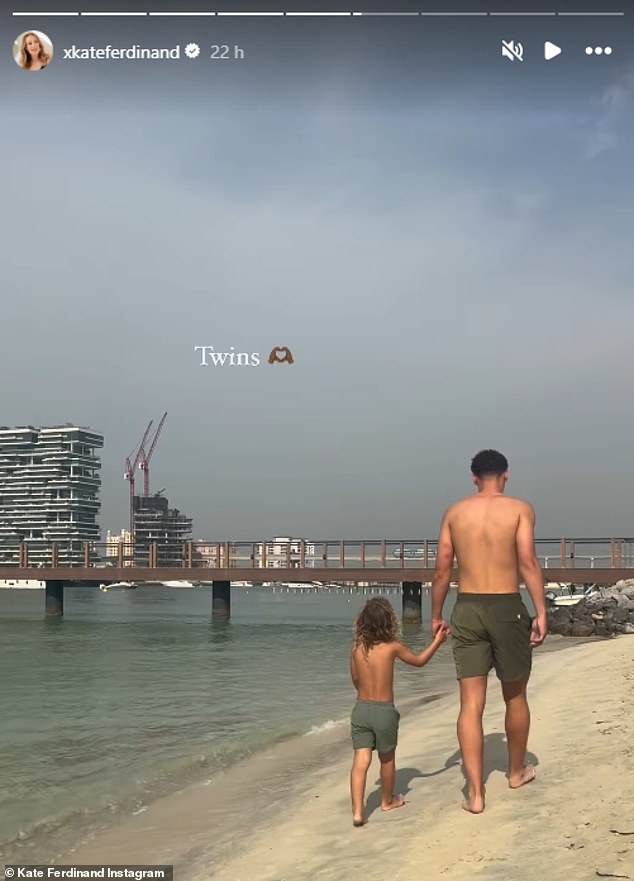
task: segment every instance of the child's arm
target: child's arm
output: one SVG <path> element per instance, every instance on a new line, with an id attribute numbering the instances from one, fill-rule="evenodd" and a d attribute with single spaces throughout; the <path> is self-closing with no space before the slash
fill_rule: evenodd
<path id="1" fill-rule="evenodd" d="M 357 669 L 354 650 L 352 649 L 350 659 L 350 672 L 352 681 L 354 688 L 358 690 L 359 684 L 358 674 Z"/>
<path id="2" fill-rule="evenodd" d="M 396 643 L 395 656 L 404 662 L 415 667 L 422 667 L 428 663 L 436 652 L 442 642 L 446 640 L 449 632 L 446 627 L 441 627 L 437 632 L 431 644 L 422 653 L 418 654 L 413 653 L 400 643 Z"/>

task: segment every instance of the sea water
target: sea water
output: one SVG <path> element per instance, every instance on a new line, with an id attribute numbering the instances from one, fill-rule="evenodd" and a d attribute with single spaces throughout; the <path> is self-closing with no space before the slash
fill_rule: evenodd
<path id="1" fill-rule="evenodd" d="M 288 591 L 284 588 L 232 588 L 232 620 L 211 622 L 211 587 L 173 589 L 147 584 L 135 590 L 102 592 L 95 588 L 66 588 L 64 619 L 44 619 L 44 591 L 0 590 L 0 637 L 3 657 L 0 726 L 0 852 L 6 861 L 51 862 L 96 831 L 143 810 L 159 797 L 196 783 L 213 781 L 228 767 L 286 738 L 301 737 L 334 726 L 346 726 L 354 695 L 349 676 L 349 655 L 354 618 L 365 601 L 381 590 L 341 588 L 337 591 Z M 400 703 L 456 688 L 449 646 L 443 646 L 431 664 L 420 671 L 400 665 L 395 698 Z M 429 595 L 423 590 L 423 627 L 405 625 L 403 639 L 415 651 L 429 643 Z M 400 590 L 382 589 L 400 615 Z M 454 600 L 451 594 L 445 611 L 448 618 Z"/>

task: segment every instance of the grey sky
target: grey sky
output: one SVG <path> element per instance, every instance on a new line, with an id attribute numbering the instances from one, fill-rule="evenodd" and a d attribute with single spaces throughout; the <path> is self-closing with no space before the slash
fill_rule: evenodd
<path id="1" fill-rule="evenodd" d="M 102 530 L 127 524 L 127 493 L 122 464 L 150 418 L 170 413 L 153 461 L 152 485 L 195 519 L 195 537 L 247 539 L 282 533 L 324 538 L 433 537 L 445 505 L 469 489 L 469 458 L 484 445 L 501 448 L 511 460 L 511 490 L 535 502 L 539 535 L 632 534 L 633 417 L 631 408 L 633 132 L 634 66 L 622 23 L 601 25 L 617 50 L 611 60 L 582 58 L 585 22 L 568 31 L 571 59 L 504 66 L 497 53 L 500 28 L 487 34 L 487 51 L 466 41 L 463 65 L 437 45 L 446 28 L 415 46 L 408 25 L 390 26 L 393 38 L 383 55 L 374 53 L 381 34 L 367 31 L 345 57 L 335 24 L 321 27 L 321 39 L 294 40 L 295 53 L 276 60 L 291 40 L 263 44 L 248 26 L 225 31 L 252 52 L 244 63 L 214 75 L 198 62 L 144 66 L 53 63 L 42 86 L 5 59 L 2 72 L 12 85 L 1 100 L 5 128 L 0 161 L 10 172 L 5 183 L 3 221 L 3 425 L 78 421 L 104 433 Z M 200 368 L 194 345 L 267 354 L 275 344 L 292 348 L 296 364 L 253 368 Z M 145 42 L 141 27 L 85 37 L 82 44 Z M 77 40 L 79 24 L 40 26 L 60 46 Z M 534 48 L 551 35 L 532 24 L 516 28 Z"/>

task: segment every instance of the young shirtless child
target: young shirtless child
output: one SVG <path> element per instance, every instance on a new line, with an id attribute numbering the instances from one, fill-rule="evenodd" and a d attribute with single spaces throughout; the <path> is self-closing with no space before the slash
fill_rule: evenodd
<path id="1" fill-rule="evenodd" d="M 386 811 L 401 807 L 406 803 L 402 796 L 393 794 L 395 775 L 395 753 L 400 715 L 394 706 L 393 689 L 394 662 L 397 658 L 415 667 L 422 667 L 430 660 L 450 632 L 446 625 L 438 630 L 431 645 L 420 654 L 414 654 L 398 641 L 398 621 L 392 605 L 385 598 L 373 598 L 367 602 L 357 618 L 355 626 L 355 639 L 351 654 L 351 678 L 357 693 L 357 700 L 351 714 L 351 731 L 354 753 L 350 782 L 354 827 L 365 825 L 363 810 L 367 774 L 372 760 L 372 752 L 375 748 L 379 754 L 382 791 L 381 809 Z"/>

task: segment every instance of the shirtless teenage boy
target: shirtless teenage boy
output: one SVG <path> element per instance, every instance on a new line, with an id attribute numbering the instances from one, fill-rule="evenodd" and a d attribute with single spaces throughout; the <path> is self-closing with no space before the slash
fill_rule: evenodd
<path id="1" fill-rule="evenodd" d="M 485 706 L 488 672 L 494 667 L 501 682 L 506 708 L 505 725 L 508 747 L 508 779 L 510 788 L 518 788 L 534 779 L 536 770 L 525 762 L 530 720 L 527 691 L 532 661 L 532 648 L 542 644 L 547 634 L 547 620 L 543 577 L 534 549 L 534 510 L 527 502 L 503 495 L 508 478 L 508 461 L 496 450 L 483 450 L 472 459 L 471 470 L 478 494 L 461 500 L 449 508 L 442 519 L 432 591 L 432 635 L 444 626 L 442 611 L 449 587 L 453 560 L 457 557 L 459 590 L 451 621 L 453 655 L 460 687 L 460 711 L 457 728 L 469 796 L 463 807 L 474 814 L 484 811 L 483 742 L 482 718 Z M 536 618 L 532 621 L 519 593 L 519 578 L 527 587 L 535 608 Z"/>
<path id="2" fill-rule="evenodd" d="M 433 643 L 420 654 L 413 653 L 397 641 L 398 621 L 392 605 L 384 597 L 367 600 L 355 623 L 355 639 L 351 654 L 350 667 L 352 682 L 357 691 L 357 700 L 351 714 L 351 730 L 354 752 L 350 781 L 354 826 L 364 826 L 363 807 L 367 775 L 372 759 L 372 752 L 375 748 L 379 754 L 382 789 L 381 809 L 386 811 L 401 807 L 406 803 L 402 796 L 393 794 L 395 775 L 395 754 L 400 716 L 394 705 L 393 688 L 394 663 L 397 658 L 415 667 L 422 667 L 431 659 L 448 634 L 447 625 L 441 624 L 436 628 Z"/>

